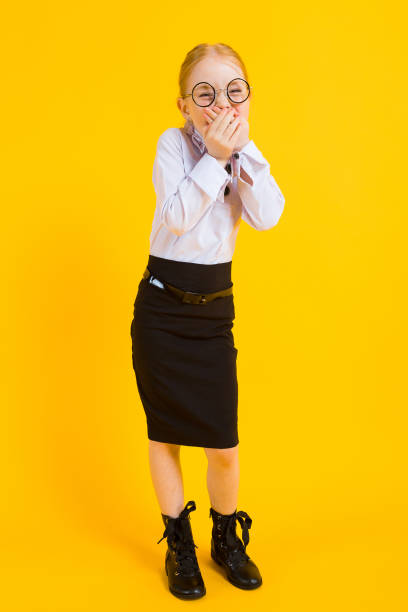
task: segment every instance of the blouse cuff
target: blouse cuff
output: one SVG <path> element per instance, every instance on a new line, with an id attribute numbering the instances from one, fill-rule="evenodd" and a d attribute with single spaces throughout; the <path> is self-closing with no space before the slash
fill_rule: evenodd
<path id="1" fill-rule="evenodd" d="M 189 176 L 202 190 L 208 194 L 214 202 L 217 198 L 220 190 L 224 185 L 227 179 L 229 179 L 229 174 L 216 159 L 207 152 L 204 153 L 204 154 L 196 164 L 190 173 Z"/>
<path id="2" fill-rule="evenodd" d="M 260 151 L 256 146 L 253 140 L 251 140 L 237 153 L 239 157 L 235 159 L 237 166 L 235 174 L 238 176 L 238 179 L 253 187 L 258 172 L 266 167 L 269 167 L 269 162 L 264 157 Z"/>

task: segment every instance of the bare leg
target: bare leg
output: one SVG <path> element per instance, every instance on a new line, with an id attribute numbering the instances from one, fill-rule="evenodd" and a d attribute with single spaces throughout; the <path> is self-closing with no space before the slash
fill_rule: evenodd
<path id="1" fill-rule="evenodd" d="M 237 506 L 239 479 L 239 461 L 238 444 L 234 447 L 225 449 L 205 448 L 208 461 L 207 478 L 207 486 L 211 505 L 213 509 L 222 514 L 231 514 L 236 510 Z"/>
<path id="2" fill-rule="evenodd" d="M 149 462 L 152 479 L 161 512 L 174 518 L 178 517 L 184 506 L 184 494 L 183 479 L 180 460 L 180 445 L 164 443 L 155 441 L 149 439 Z"/>

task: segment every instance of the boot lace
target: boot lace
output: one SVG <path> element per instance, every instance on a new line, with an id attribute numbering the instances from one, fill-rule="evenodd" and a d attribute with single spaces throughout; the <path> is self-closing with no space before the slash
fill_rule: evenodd
<path id="1" fill-rule="evenodd" d="M 249 529 L 251 528 L 252 520 L 246 512 L 242 511 L 239 511 L 227 519 L 225 529 L 225 544 L 221 540 L 221 546 L 227 549 L 228 563 L 232 569 L 236 569 L 247 563 L 250 558 L 246 552 L 246 548 L 249 542 Z M 241 541 L 236 533 L 236 518 L 241 526 L 243 542 Z"/>
<path id="2" fill-rule="evenodd" d="M 198 562 L 196 557 L 195 548 L 199 548 L 193 541 L 191 530 L 191 526 L 189 522 L 189 513 L 196 508 L 194 502 L 188 502 L 178 518 L 174 520 L 169 520 L 162 537 L 157 543 L 158 545 L 166 536 L 169 546 L 175 550 L 175 557 L 178 568 L 175 574 L 190 575 L 197 573 L 199 570 Z M 189 507 L 189 504 L 194 504 L 194 506 Z"/>

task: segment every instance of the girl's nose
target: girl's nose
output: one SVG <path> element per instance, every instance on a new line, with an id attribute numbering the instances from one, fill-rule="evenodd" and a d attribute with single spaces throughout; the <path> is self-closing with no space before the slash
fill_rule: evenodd
<path id="1" fill-rule="evenodd" d="M 224 103 L 220 102 L 214 105 L 217 108 L 221 110 L 225 108 L 227 109 L 232 108 L 232 107 L 231 103 L 227 100 Z"/>
<path id="2" fill-rule="evenodd" d="M 214 101 L 215 105 L 221 107 L 219 108 L 227 107 L 231 107 L 230 102 L 225 92 L 223 91 L 218 91 L 216 94 Z"/>

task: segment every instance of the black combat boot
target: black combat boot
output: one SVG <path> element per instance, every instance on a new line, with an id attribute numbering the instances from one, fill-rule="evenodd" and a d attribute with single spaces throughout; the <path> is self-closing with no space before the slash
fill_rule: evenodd
<path id="1" fill-rule="evenodd" d="M 205 587 L 196 556 L 195 548 L 198 548 L 194 542 L 192 533 L 189 513 L 197 508 L 194 501 L 189 501 L 176 519 L 161 513 L 165 528 L 163 536 L 157 543 L 159 544 L 166 536 L 167 538 L 168 548 L 166 552 L 165 563 L 165 567 L 168 578 L 169 589 L 172 594 L 182 599 L 196 599 L 205 595 L 206 591 Z"/>
<path id="2" fill-rule="evenodd" d="M 257 567 L 250 557 L 246 554 L 246 547 L 249 541 L 249 535 L 248 531 L 253 521 L 245 511 L 236 511 L 229 515 L 220 514 L 210 507 L 210 515 L 213 519 L 213 523 L 211 545 L 211 557 L 226 570 L 226 578 L 234 585 L 240 588 L 247 589 L 253 589 L 262 585 L 262 578 Z M 236 533 L 236 519 L 238 519 L 242 529 L 243 544 Z"/>

